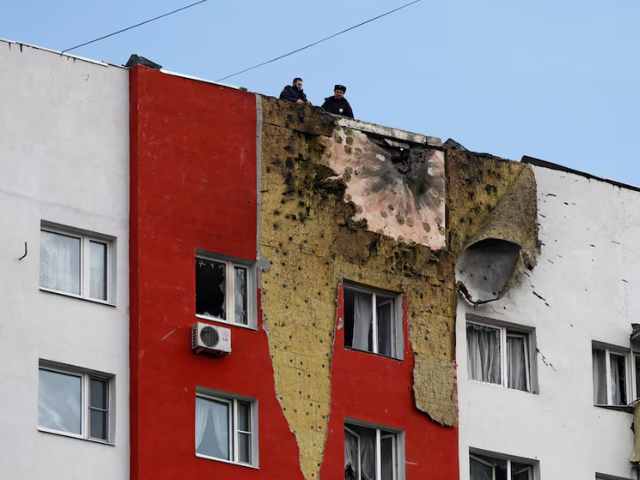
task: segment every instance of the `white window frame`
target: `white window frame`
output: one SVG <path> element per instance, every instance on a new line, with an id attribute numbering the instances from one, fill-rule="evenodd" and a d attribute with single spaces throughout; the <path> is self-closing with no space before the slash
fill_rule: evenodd
<path id="1" fill-rule="evenodd" d="M 345 292 L 348 290 L 372 295 L 372 351 L 366 350 L 362 350 L 351 347 L 346 347 L 347 349 L 360 352 L 371 353 L 389 358 L 393 358 L 399 360 L 403 360 L 404 347 L 403 336 L 403 325 L 402 294 L 393 293 L 351 285 L 352 284 L 343 284 L 343 305 Z M 382 299 L 380 306 L 384 305 L 388 301 L 393 301 L 393 321 L 395 336 L 394 343 L 396 352 L 395 356 L 389 356 L 378 353 L 378 331 L 377 306 L 378 295 Z"/>
<path id="2" fill-rule="evenodd" d="M 80 239 L 81 243 L 80 254 L 80 294 L 76 294 L 72 293 L 45 287 L 39 285 L 39 290 L 109 305 L 115 305 L 114 265 L 115 239 L 113 238 L 98 234 L 52 224 L 48 222 L 42 222 L 40 232 L 48 232 L 74 238 Z M 106 246 L 106 263 L 105 267 L 107 276 L 106 281 L 106 300 L 95 298 L 90 296 L 90 246 L 91 242 L 99 243 Z"/>
<path id="3" fill-rule="evenodd" d="M 196 391 L 196 397 L 229 405 L 229 427 L 232 432 L 229 432 L 229 450 L 231 459 L 229 460 L 201 454 L 196 451 L 196 456 L 200 458 L 247 467 L 259 469 L 258 414 L 258 403 L 257 399 L 243 396 L 235 396 L 227 393 L 198 387 Z M 239 457 L 238 438 L 240 433 L 250 434 L 251 438 L 251 459 L 250 463 L 240 462 Z M 250 418 L 251 432 L 240 431 L 238 425 L 238 402 L 249 403 L 249 414 Z"/>
<path id="4" fill-rule="evenodd" d="M 253 329 L 257 329 L 257 294 L 256 271 L 255 262 L 251 262 L 243 261 L 220 255 L 216 255 L 208 252 L 197 250 L 195 256 L 196 262 L 198 259 L 225 264 L 225 279 L 226 289 L 225 296 L 226 314 L 227 318 L 223 319 L 215 316 L 196 313 L 196 317 L 205 320 L 224 323 L 236 326 Z M 247 272 L 247 324 L 240 323 L 235 321 L 235 300 L 234 296 L 235 288 L 235 267 L 244 268 Z"/>
<path id="5" fill-rule="evenodd" d="M 376 424 L 365 422 L 355 419 L 345 418 L 344 429 L 353 435 L 358 438 L 358 459 L 360 459 L 360 435 L 351 428 L 353 426 L 365 428 L 375 431 L 376 439 L 376 478 L 381 478 L 381 472 L 382 468 L 381 461 L 381 440 L 384 438 L 393 438 L 394 447 L 393 450 L 393 460 L 395 464 L 395 468 L 393 474 L 393 480 L 405 480 L 404 455 L 404 431 Z M 362 467 L 358 468 L 358 480 L 362 480 Z"/>
<path id="6" fill-rule="evenodd" d="M 527 390 L 523 393 L 535 393 L 533 378 L 533 372 L 531 364 L 532 356 L 532 335 L 535 330 L 527 330 L 516 327 L 505 326 L 479 321 L 475 319 L 467 319 L 465 325 L 465 345 L 466 343 L 466 329 L 468 324 L 471 324 L 494 329 L 499 330 L 500 334 L 501 364 L 501 384 L 481 381 L 469 378 L 469 373 L 467 376 L 468 380 L 489 385 L 497 385 L 511 390 L 522 391 L 508 387 L 508 374 L 507 337 L 517 337 L 524 338 L 526 378 Z"/>
<path id="7" fill-rule="evenodd" d="M 93 442 L 113 445 L 115 441 L 114 405 L 115 401 L 114 375 L 69 366 L 46 361 L 40 361 L 38 372 L 42 370 L 81 378 L 81 434 L 76 434 L 46 427 L 38 426 L 38 431 L 91 441 Z M 90 381 L 93 379 L 106 382 L 107 390 L 106 428 L 107 430 L 106 440 L 101 438 L 95 438 L 90 436 L 90 400 Z"/>
<path id="8" fill-rule="evenodd" d="M 622 405 L 613 405 L 611 386 L 611 355 L 623 356 L 625 363 L 625 386 L 627 394 L 627 405 L 631 403 L 636 398 L 636 392 L 635 363 L 631 369 L 631 359 L 630 350 L 618 347 L 601 344 L 597 342 L 593 342 L 591 351 L 596 350 L 605 352 L 605 378 L 607 397 L 607 404 L 594 404 L 594 406 L 603 407 L 622 407 Z M 640 355 L 634 353 L 634 361 L 637 361 Z M 596 387 L 592 377 L 592 388 Z"/>
<path id="9" fill-rule="evenodd" d="M 529 480 L 533 480 L 536 479 L 536 469 L 537 463 L 532 462 L 511 457 L 499 454 L 472 452 L 469 455 L 469 459 L 472 459 L 487 466 L 492 467 L 492 480 L 495 480 L 495 466 L 486 461 L 478 456 L 479 455 L 492 458 L 499 460 L 503 460 L 507 462 L 507 466 L 506 470 L 507 480 L 511 480 L 512 475 L 520 474 L 528 470 L 529 472 Z M 514 462 L 527 465 L 526 467 L 517 472 L 512 472 L 512 462 Z"/>

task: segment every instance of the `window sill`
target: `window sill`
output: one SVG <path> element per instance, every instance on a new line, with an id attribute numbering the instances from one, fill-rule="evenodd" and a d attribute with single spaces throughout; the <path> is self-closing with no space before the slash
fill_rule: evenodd
<path id="1" fill-rule="evenodd" d="M 89 302 L 103 305 L 111 307 L 116 307 L 115 303 L 113 303 L 97 299 L 89 298 L 69 293 L 43 287 L 39 287 L 40 291 L 59 295 L 72 298 Z"/>
<path id="2" fill-rule="evenodd" d="M 254 331 L 258 330 L 255 326 L 240 324 L 227 321 L 219 318 L 207 316 L 205 315 L 197 314 L 195 315 L 198 319 L 205 320 L 211 322 L 224 324 L 226 326 L 237 327 L 246 329 Z M 205 457 L 208 458 L 210 457 Z"/>
<path id="3" fill-rule="evenodd" d="M 43 433 L 55 435 L 89 442 L 94 443 L 115 447 L 115 444 L 110 442 L 98 439 L 90 438 L 66 432 L 50 429 L 42 427 L 38 427 L 38 431 Z"/>
<path id="4" fill-rule="evenodd" d="M 259 470 L 259 467 L 257 466 L 242 463 L 238 463 L 223 459 L 221 459 L 200 454 L 196 453 L 196 457 L 204 459 L 228 464 L 247 468 Z"/>
<path id="5" fill-rule="evenodd" d="M 405 359 L 385 355 L 365 350 L 361 350 L 350 347 L 344 346 L 345 350 L 353 352 L 361 353 L 385 359 L 399 361 L 397 362 L 401 362 Z"/>
<path id="6" fill-rule="evenodd" d="M 633 406 L 631 405 L 594 405 L 594 407 L 609 410 L 632 414 L 633 412 Z"/>
<path id="7" fill-rule="evenodd" d="M 486 385 L 504 390 L 504 391 L 519 392 L 525 394 L 533 394 L 537 396 L 538 392 L 526 391 L 508 387 L 500 384 L 498 384 L 487 382 L 480 381 L 472 379 L 468 379 L 469 382 L 472 382 L 477 384 Z"/>

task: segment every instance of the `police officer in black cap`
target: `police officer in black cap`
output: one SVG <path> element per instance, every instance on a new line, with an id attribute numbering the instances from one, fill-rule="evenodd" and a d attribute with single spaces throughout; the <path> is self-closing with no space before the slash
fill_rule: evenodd
<path id="1" fill-rule="evenodd" d="M 334 96 L 325 98 L 325 101 L 322 106 L 323 109 L 330 113 L 345 116 L 350 118 L 354 118 L 353 112 L 348 101 L 344 98 L 344 94 L 346 91 L 346 87 L 342 85 L 335 85 L 334 90 Z"/>

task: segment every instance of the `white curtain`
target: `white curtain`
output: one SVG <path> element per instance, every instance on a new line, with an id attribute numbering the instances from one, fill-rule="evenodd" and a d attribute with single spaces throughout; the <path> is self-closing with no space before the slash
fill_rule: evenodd
<path id="1" fill-rule="evenodd" d="M 349 464 L 350 465 L 355 475 L 356 480 L 358 478 L 359 464 L 359 438 L 355 435 L 345 428 L 345 478 L 350 478 L 346 475 Z"/>
<path id="2" fill-rule="evenodd" d="M 235 323 L 248 324 L 247 311 L 247 269 L 239 267 L 235 267 L 235 276 L 234 280 L 235 286 L 234 296 L 235 312 Z"/>
<path id="3" fill-rule="evenodd" d="M 480 462 L 470 457 L 470 480 L 492 480 L 493 467 Z"/>
<path id="4" fill-rule="evenodd" d="M 611 377 L 612 403 L 614 405 L 627 405 L 626 392 L 626 383 L 625 360 L 624 356 L 612 354 L 610 356 Z"/>
<path id="5" fill-rule="evenodd" d="M 210 455 L 229 460 L 230 459 L 229 444 L 229 410 L 230 406 L 226 403 L 214 401 L 196 397 L 196 452 L 206 455 Z M 208 429 L 210 415 L 212 421 Z M 208 435 L 205 434 L 209 431 Z"/>
<path id="6" fill-rule="evenodd" d="M 363 428 L 361 430 L 361 441 L 360 448 L 362 476 L 362 480 L 376 480 L 376 433 L 375 429 Z"/>
<path id="7" fill-rule="evenodd" d="M 498 329 L 467 323 L 467 330 L 468 371 L 470 379 L 490 383 L 501 384 L 500 333 Z"/>
<path id="8" fill-rule="evenodd" d="M 389 356 L 395 356 L 396 345 L 393 310 L 393 302 L 388 302 L 376 308 L 377 309 L 378 331 L 378 353 Z"/>
<path id="9" fill-rule="evenodd" d="M 45 231 L 41 231 L 40 254 L 40 284 L 42 287 L 60 291 L 80 295 L 80 255 L 81 239 L 60 234 Z"/>
<path id="10" fill-rule="evenodd" d="M 527 384 L 527 371 L 526 356 L 527 352 L 525 344 L 525 338 L 518 336 L 507 336 L 507 363 L 509 371 L 508 372 L 508 387 L 511 388 L 523 391 L 528 391 Z"/>
<path id="11" fill-rule="evenodd" d="M 594 348 L 593 352 L 593 381 L 594 389 L 593 393 L 594 399 L 594 405 L 603 405 L 607 404 L 606 377 L 606 366 L 605 351 L 601 350 L 595 350 Z"/>
<path id="12" fill-rule="evenodd" d="M 372 295 L 359 292 L 354 292 L 354 322 L 352 346 L 354 349 L 370 351 L 369 342 L 372 320 Z"/>

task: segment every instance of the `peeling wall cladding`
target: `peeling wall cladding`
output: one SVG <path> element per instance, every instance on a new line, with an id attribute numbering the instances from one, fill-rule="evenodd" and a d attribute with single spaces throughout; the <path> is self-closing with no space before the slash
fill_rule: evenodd
<path id="1" fill-rule="evenodd" d="M 342 469 L 344 416 L 404 429 L 408 438 L 418 437 L 407 448 L 407 456 L 423 468 L 408 468 L 408 478 L 423 478 L 426 467 L 431 478 L 457 478 L 457 468 L 450 463 L 457 457 L 457 430 L 438 425 L 457 425 L 454 349 L 455 286 L 454 275 L 455 257 L 447 250 L 434 251 L 421 244 L 410 245 L 368 230 L 367 224 L 357 219 L 358 207 L 351 201 L 345 201 L 346 184 L 322 157 L 327 147 L 326 138 L 334 133 L 333 117 L 308 107 L 298 107 L 263 96 L 261 251 L 272 267 L 262 274 L 262 307 L 274 368 L 276 392 L 284 413 L 298 441 L 302 470 L 307 480 L 317 479 L 322 467 L 323 478 L 336 478 Z M 342 311 L 336 307 L 339 285 L 344 281 L 356 282 L 363 285 L 405 294 L 408 307 L 409 339 L 405 360 L 399 367 L 397 361 L 357 352 L 344 351 L 344 338 L 334 330 Z M 376 393 L 370 397 L 353 397 L 349 386 L 361 384 Z M 389 378 L 386 371 L 393 366 L 406 374 Z M 389 388 L 404 389 L 405 394 L 390 399 Z M 360 360 L 345 371 L 348 357 Z M 330 371 L 336 372 L 338 358 L 344 358 L 333 380 Z M 358 375 L 355 364 L 371 375 Z M 386 415 L 384 404 L 395 413 Z M 392 387 L 385 387 L 384 378 Z M 429 415 L 421 414 L 415 406 Z"/>
<path id="2" fill-rule="evenodd" d="M 168 75 L 137 66 L 131 72 L 131 360 L 131 480 L 148 480 L 217 478 L 232 479 L 301 479 L 297 445 L 276 398 L 266 332 L 222 324 L 232 329 L 232 354 L 222 358 L 192 354 L 191 349 L 190 327 L 199 320 L 195 315 L 195 249 L 256 261 L 257 201 L 256 100 L 253 94 Z M 259 399 L 260 468 L 256 469 L 195 457 L 195 396 L 197 386 Z"/>

